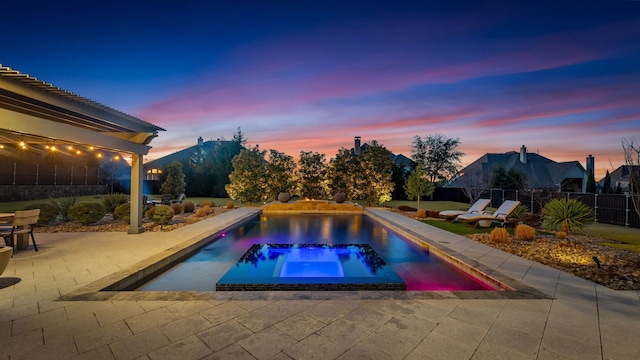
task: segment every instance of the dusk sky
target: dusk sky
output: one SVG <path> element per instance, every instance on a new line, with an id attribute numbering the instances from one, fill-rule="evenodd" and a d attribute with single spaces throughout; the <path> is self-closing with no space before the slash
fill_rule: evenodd
<path id="1" fill-rule="evenodd" d="M 230 139 L 240 126 L 250 145 L 282 151 L 297 158 L 300 150 L 321 152 L 331 159 L 340 147 L 352 148 L 354 136 L 361 136 L 364 143 L 375 139 L 393 152 L 409 155 L 413 137 L 439 133 L 459 140 L 465 166 L 484 154 L 518 151 L 522 145 L 558 162 L 577 160 L 584 165 L 587 154 L 595 155 L 597 180 L 623 163 L 621 139 L 640 138 L 640 1 L 365 1 L 134 1 L 53 1 L 25 1 L 4 3 L 0 23 L 0 63 L 167 129 L 154 140 L 147 161 L 196 144 L 197 139 Z"/>

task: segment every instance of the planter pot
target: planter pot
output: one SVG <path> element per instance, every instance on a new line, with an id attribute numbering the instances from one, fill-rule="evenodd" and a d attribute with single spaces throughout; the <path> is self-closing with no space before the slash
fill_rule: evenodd
<path id="1" fill-rule="evenodd" d="M 346 200 L 346 194 L 344 193 L 336 193 L 334 196 L 334 201 L 337 203 L 344 203 Z"/>
<path id="2" fill-rule="evenodd" d="M 287 203 L 290 199 L 291 198 L 289 193 L 285 192 L 283 192 L 278 195 L 278 201 L 280 201 L 282 203 Z"/>

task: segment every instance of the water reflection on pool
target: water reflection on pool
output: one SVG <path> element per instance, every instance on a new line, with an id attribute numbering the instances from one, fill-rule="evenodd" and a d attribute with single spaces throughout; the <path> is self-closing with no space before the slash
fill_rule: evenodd
<path id="1" fill-rule="evenodd" d="M 467 274 L 432 254 L 426 249 L 406 240 L 365 215 L 359 214 L 325 214 L 273 215 L 263 215 L 254 222 L 244 225 L 212 242 L 181 263 L 142 286 L 137 290 L 150 291 L 211 291 L 216 289 L 216 284 L 238 261 L 253 245 L 270 244 L 332 244 L 341 245 L 364 244 L 369 245 L 404 282 L 407 290 L 493 290 L 493 287 Z"/>

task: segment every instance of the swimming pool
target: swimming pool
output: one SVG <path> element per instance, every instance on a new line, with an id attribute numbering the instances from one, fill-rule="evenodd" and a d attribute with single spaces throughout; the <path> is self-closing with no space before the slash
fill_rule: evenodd
<path id="1" fill-rule="evenodd" d="M 420 291 L 453 290 L 495 290 L 494 287 L 452 265 L 431 253 L 427 247 L 422 247 L 405 239 L 363 214 L 290 214 L 284 215 L 274 214 L 264 215 L 227 233 L 223 234 L 188 258 L 138 288 L 139 291 L 214 291 L 218 282 L 223 278 L 254 245 L 275 244 L 295 244 L 368 245 L 404 281 L 407 290 Z"/>

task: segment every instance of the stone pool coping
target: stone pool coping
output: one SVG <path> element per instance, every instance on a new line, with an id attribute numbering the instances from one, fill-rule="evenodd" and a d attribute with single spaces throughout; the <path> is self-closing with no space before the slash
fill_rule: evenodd
<path id="1" fill-rule="evenodd" d="M 163 271 L 169 266 L 238 224 L 252 219 L 261 212 L 261 208 L 241 208 L 170 232 L 179 239 L 182 233 L 189 232 L 187 239 L 139 262 L 62 296 L 59 300 L 76 301 L 134 300 L 138 301 L 161 300 L 171 301 L 182 300 L 260 300 L 349 299 L 353 300 L 362 299 L 546 299 L 551 298 L 542 292 L 517 280 L 513 279 L 490 267 L 447 247 L 445 240 L 423 235 L 420 230 L 433 227 L 382 209 L 365 209 L 365 214 L 413 241 L 428 247 L 434 252 L 470 274 L 486 274 L 488 279 L 502 290 L 492 291 L 475 290 L 471 291 L 278 291 L 140 291 L 123 290 L 134 286 L 145 279 Z"/>

